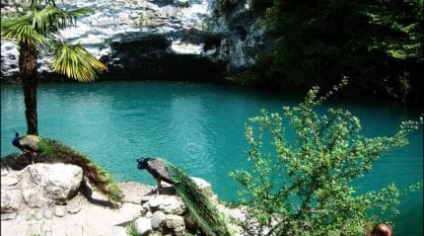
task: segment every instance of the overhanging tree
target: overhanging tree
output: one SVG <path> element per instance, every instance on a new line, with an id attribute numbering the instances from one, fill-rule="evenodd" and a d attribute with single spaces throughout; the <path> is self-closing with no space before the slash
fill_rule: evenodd
<path id="1" fill-rule="evenodd" d="M 70 78 L 83 82 L 94 81 L 97 77 L 97 73 L 103 72 L 108 68 L 87 51 L 82 45 L 78 44 L 73 45 L 66 43 L 60 33 L 60 30 L 75 26 L 77 18 L 93 13 L 93 10 L 88 8 L 80 8 L 71 10 L 61 9 L 51 0 L 23 0 L 17 2 L 18 12 L 1 18 L 1 33 L 2 39 L 16 41 L 19 48 L 19 69 L 23 87 L 25 107 L 26 108 L 25 115 L 27 123 L 27 134 L 38 135 L 37 96 L 37 58 L 40 47 L 53 51 L 53 58 L 52 67 L 53 71 L 63 74 Z"/>

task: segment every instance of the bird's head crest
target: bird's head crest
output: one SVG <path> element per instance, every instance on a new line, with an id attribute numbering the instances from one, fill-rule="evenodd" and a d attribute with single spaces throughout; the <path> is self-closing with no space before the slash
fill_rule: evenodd
<path id="1" fill-rule="evenodd" d="M 12 141 L 13 146 L 14 145 L 18 145 L 19 140 L 20 136 L 19 138 L 19 133 L 18 132 L 14 130 L 15 134 L 15 136 Z"/>
<path id="2" fill-rule="evenodd" d="M 139 157 L 141 158 L 136 159 L 137 165 L 137 169 L 140 169 L 141 170 L 146 168 L 147 166 L 147 162 L 149 158 Z"/>

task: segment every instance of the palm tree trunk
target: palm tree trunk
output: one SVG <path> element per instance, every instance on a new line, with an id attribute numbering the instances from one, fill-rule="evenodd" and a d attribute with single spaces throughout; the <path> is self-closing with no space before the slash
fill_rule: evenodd
<path id="1" fill-rule="evenodd" d="M 20 51 L 19 62 L 20 72 L 22 81 L 24 96 L 25 107 L 26 109 L 25 113 L 27 124 L 27 134 L 38 135 L 37 100 L 36 92 L 37 86 L 37 51 L 35 45 L 27 42 L 22 42 L 18 45 L 20 46 L 19 51 Z"/>

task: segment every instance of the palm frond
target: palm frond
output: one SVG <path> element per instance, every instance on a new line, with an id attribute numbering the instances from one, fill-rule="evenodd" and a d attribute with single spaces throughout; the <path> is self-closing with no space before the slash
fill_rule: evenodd
<path id="1" fill-rule="evenodd" d="M 22 16 L 20 17 L 16 17 L 12 18 L 6 17 L 1 19 L 1 38 L 8 40 L 15 40 L 19 43 L 23 42 L 31 44 L 43 44 L 47 42 L 47 38 L 42 34 L 37 31 L 28 20 L 26 16 Z"/>
<path id="2" fill-rule="evenodd" d="M 52 69 L 57 72 L 65 75 L 70 78 L 74 79 L 81 82 L 89 82 L 94 81 L 97 77 L 97 73 L 101 73 L 107 70 L 107 66 L 97 59 L 91 54 L 83 47 L 79 44 L 75 45 L 64 44 L 60 44 L 56 46 L 54 54 L 55 54 L 55 58 L 52 64 Z"/>
<path id="3" fill-rule="evenodd" d="M 39 11 L 35 10 L 33 12 L 33 17 L 34 27 L 42 32 L 47 33 L 56 32 L 60 30 L 68 27 L 75 26 L 76 24 L 77 17 L 85 16 L 94 12 L 92 9 L 86 8 L 82 8 L 70 11 L 64 10 L 61 9 L 52 4 L 49 4 L 43 8 Z"/>

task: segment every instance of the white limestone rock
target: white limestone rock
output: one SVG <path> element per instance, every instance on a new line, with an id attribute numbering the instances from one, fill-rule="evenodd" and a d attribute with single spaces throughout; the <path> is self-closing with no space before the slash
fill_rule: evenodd
<path id="1" fill-rule="evenodd" d="M 135 222 L 135 228 L 138 234 L 142 236 L 147 235 L 152 231 L 152 227 L 150 219 L 143 217 L 139 217 Z"/>
<path id="2" fill-rule="evenodd" d="M 20 175 L 22 194 L 26 203 L 32 207 L 37 207 L 50 206 L 56 204 L 64 204 L 71 197 L 75 195 L 81 184 L 83 177 L 83 172 L 81 168 L 77 166 L 60 163 L 54 164 L 45 164 L 39 163 L 37 164 L 31 165 L 25 168 Z"/>

